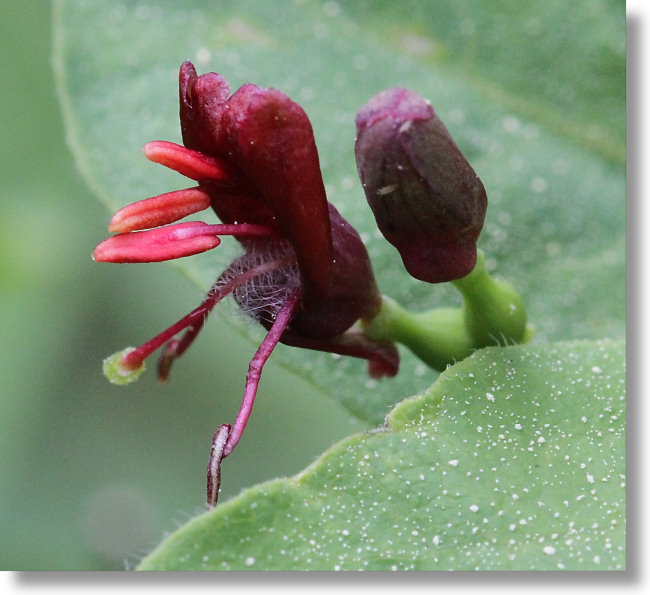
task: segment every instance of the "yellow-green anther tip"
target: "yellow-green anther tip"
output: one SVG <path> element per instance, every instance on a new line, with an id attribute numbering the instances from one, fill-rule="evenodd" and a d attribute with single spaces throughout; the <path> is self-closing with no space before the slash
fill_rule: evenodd
<path id="1" fill-rule="evenodd" d="M 103 372 L 106 377 L 112 384 L 123 385 L 136 381 L 141 374 L 145 369 L 145 365 L 144 360 L 141 366 L 135 369 L 128 368 L 122 363 L 123 357 L 135 349 L 134 347 L 127 347 L 126 349 L 119 351 L 104 359 L 103 364 Z"/>

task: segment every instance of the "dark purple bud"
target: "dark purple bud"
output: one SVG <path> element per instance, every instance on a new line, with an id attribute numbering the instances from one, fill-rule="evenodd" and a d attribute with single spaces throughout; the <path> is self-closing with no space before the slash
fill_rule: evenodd
<path id="1" fill-rule="evenodd" d="M 487 198 L 483 185 L 430 105 L 417 93 L 402 88 L 393 88 L 378 93 L 359 111 L 356 118 L 357 134 L 355 149 L 358 170 L 366 196 L 380 230 L 389 242 L 397 248 L 409 273 L 415 278 L 432 283 L 448 281 L 466 276 L 476 264 L 476 242 L 483 225 L 487 204 Z"/>

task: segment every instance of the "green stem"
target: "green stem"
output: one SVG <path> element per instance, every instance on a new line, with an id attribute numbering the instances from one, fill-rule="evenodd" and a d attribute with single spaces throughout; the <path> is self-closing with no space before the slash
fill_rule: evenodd
<path id="1" fill-rule="evenodd" d="M 532 334 L 520 294 L 509 283 L 493 279 L 486 270 L 484 255 L 479 251 L 476 267 L 465 277 L 452 282 L 464 298 L 463 308 L 439 308 L 420 313 L 412 313 L 390 298 L 382 296 L 382 309 L 376 317 L 363 323 L 364 332 L 371 339 L 382 342 L 396 342 L 404 345 L 429 366 L 437 370 L 444 370 L 447 366 L 468 356 L 476 349 L 490 345 L 500 345 L 527 342 Z"/>
<path id="2" fill-rule="evenodd" d="M 486 270 L 484 254 L 479 250 L 476 266 L 469 275 L 451 282 L 462 293 L 464 300 L 463 310 L 466 327 L 475 348 L 491 345 L 499 345 L 528 342 L 532 334 L 532 330 L 527 324 L 527 317 L 522 297 L 512 285 L 502 280 L 493 279 Z"/>
<path id="3" fill-rule="evenodd" d="M 450 364 L 465 358 L 473 351 L 472 341 L 465 328 L 462 309 L 456 308 L 441 308 L 419 313 L 411 313 L 389 297 L 382 296 L 382 308 L 377 316 L 364 324 L 364 331 L 369 338 L 382 342 L 397 342 L 404 345 L 429 366 L 437 370 L 443 370 Z"/>

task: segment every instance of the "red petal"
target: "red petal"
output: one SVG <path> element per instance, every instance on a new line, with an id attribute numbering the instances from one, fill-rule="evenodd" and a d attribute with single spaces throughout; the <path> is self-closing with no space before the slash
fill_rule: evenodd
<path id="1" fill-rule="evenodd" d="M 332 243 L 327 201 L 312 128 L 307 116 L 300 106 L 279 91 L 272 89 L 261 89 L 248 84 L 235 93 L 228 102 L 228 109 L 223 112 L 223 133 L 228 135 L 233 148 L 233 158 L 242 171 L 256 183 L 269 207 L 275 216 L 284 236 L 293 244 L 298 260 L 305 289 L 305 302 L 316 301 L 327 294 L 330 285 L 332 270 Z"/>
<path id="2" fill-rule="evenodd" d="M 210 155 L 227 154 L 227 147 L 223 146 L 219 133 L 221 113 L 230 93 L 227 80 L 221 75 L 214 73 L 209 73 L 197 76 L 195 68 L 188 60 L 181 65 L 179 76 L 180 116 L 183 144 L 189 148 Z"/>

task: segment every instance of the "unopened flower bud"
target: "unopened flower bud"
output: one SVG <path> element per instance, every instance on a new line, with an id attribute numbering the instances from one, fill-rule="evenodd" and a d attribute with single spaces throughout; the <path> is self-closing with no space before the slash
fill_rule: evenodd
<path id="1" fill-rule="evenodd" d="M 409 273 L 417 279 L 434 283 L 460 278 L 471 272 L 476 262 L 476 242 L 483 225 L 487 203 L 487 198 L 483 185 L 430 105 L 417 93 L 402 88 L 393 88 L 378 93 L 359 111 L 356 118 L 357 134 L 355 149 L 358 170 L 366 196 L 381 232 L 398 250 Z"/>

